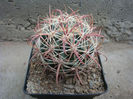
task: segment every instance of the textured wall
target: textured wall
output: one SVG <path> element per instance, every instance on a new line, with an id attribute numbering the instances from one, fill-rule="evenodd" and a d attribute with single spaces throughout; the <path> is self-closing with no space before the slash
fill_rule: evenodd
<path id="1" fill-rule="evenodd" d="M 32 33 L 33 35 L 33 29 L 36 23 L 37 17 L 39 16 L 43 16 L 47 15 L 48 11 L 49 5 L 51 5 L 53 9 L 56 8 L 64 9 L 64 5 L 69 6 L 74 9 L 79 9 L 81 14 L 85 14 L 92 13 L 95 19 L 95 23 L 99 25 L 99 26 L 103 26 L 103 30 L 104 34 L 106 37 L 106 41 L 112 40 L 115 41 L 124 41 L 129 42 L 133 41 L 133 0 L 0 0 L 0 40 L 26 40 Z"/>

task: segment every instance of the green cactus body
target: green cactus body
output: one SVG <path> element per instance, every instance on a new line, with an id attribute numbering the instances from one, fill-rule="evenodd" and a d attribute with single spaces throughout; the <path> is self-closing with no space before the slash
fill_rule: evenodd
<path id="1" fill-rule="evenodd" d="M 41 20 L 38 24 L 35 29 L 36 34 L 33 36 L 32 37 L 32 41 L 36 42 L 34 46 L 39 50 L 39 53 L 36 55 L 40 56 L 41 59 L 43 63 L 47 68 L 55 73 L 56 73 L 56 80 L 58 80 L 58 76 L 62 74 L 71 75 L 75 73 L 71 71 L 75 71 L 78 70 L 79 72 L 94 62 L 96 62 L 98 66 L 99 64 L 95 58 L 95 54 L 98 50 L 99 44 L 100 39 L 103 38 L 103 37 L 98 30 L 97 32 L 96 29 L 93 25 L 93 20 L 92 16 L 88 15 L 84 15 L 74 14 L 77 12 L 73 11 L 72 11 L 71 15 L 66 12 L 62 12 L 62 11 L 58 9 L 54 10 L 53 10 L 47 18 Z"/>

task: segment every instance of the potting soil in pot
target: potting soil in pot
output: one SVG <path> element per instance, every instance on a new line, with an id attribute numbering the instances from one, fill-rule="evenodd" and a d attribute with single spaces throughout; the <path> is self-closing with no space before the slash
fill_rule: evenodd
<path id="1" fill-rule="evenodd" d="M 59 76 L 59 83 L 57 86 L 56 81 L 56 75 L 49 71 L 45 71 L 45 66 L 41 64 L 41 60 L 40 59 L 36 57 L 37 58 L 32 59 L 30 63 L 29 77 L 28 78 L 27 85 L 27 89 L 28 93 L 45 94 L 82 94 L 97 93 L 104 92 L 104 83 L 101 74 L 101 69 L 94 63 L 84 70 L 83 73 L 81 73 L 79 74 L 81 79 L 83 83 L 83 85 L 82 85 L 76 76 L 64 77 Z M 36 63 L 37 62 L 39 63 Z"/>

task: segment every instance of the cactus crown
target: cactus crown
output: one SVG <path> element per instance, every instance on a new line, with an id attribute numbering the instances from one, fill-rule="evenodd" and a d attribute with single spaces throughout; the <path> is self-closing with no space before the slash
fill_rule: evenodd
<path id="1" fill-rule="evenodd" d="M 43 64 L 44 66 L 45 64 L 46 69 L 51 71 L 56 74 L 56 83 L 58 83 L 58 76 L 64 74 L 68 76 L 76 74 L 82 84 L 82 82 L 79 76 L 79 72 L 94 62 L 100 67 L 100 66 L 95 56 L 98 51 L 101 39 L 104 37 L 100 34 L 101 30 L 93 26 L 93 17 L 90 15 L 80 15 L 76 13 L 78 12 L 72 10 L 71 14 L 69 14 L 58 9 L 52 11 L 49 11 L 49 17 L 43 18 L 41 18 L 37 25 L 35 29 L 36 34 L 31 37 L 31 41 L 34 42 L 33 47 L 36 51 L 33 56 L 39 56 Z"/>

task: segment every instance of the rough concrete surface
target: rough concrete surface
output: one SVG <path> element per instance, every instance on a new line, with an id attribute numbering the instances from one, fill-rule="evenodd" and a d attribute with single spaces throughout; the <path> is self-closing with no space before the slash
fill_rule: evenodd
<path id="1" fill-rule="evenodd" d="M 42 17 L 47 15 L 48 13 L 49 5 L 51 5 L 52 9 L 58 8 L 64 10 L 64 5 L 69 6 L 75 10 L 77 9 L 81 10 L 78 12 L 81 14 L 91 14 L 94 16 L 95 22 L 98 26 L 102 26 L 103 27 L 103 31 L 107 41 L 113 40 L 114 41 L 124 41 L 129 42 L 133 41 L 133 6 L 133 0 L 0 0 L 0 39 L 3 40 L 26 40 L 30 35 L 34 33 L 33 30 L 36 24 L 38 16 Z"/>
<path id="2" fill-rule="evenodd" d="M 102 52 L 104 52 L 108 58 L 108 60 L 106 63 L 103 57 L 101 57 L 105 74 L 105 77 L 109 86 L 109 91 L 105 94 L 94 98 L 97 99 L 133 99 L 133 65 L 133 57 L 132 59 L 133 53 L 133 45 L 117 43 L 107 43 L 105 44 L 104 44 Z M 0 99 L 35 99 L 31 97 L 24 94 L 22 89 L 23 89 L 25 75 L 27 67 L 27 64 L 31 48 L 24 42 L 0 42 Z"/>

